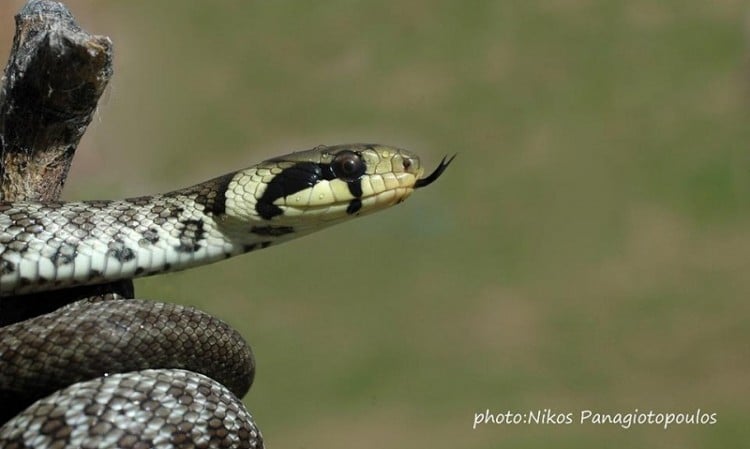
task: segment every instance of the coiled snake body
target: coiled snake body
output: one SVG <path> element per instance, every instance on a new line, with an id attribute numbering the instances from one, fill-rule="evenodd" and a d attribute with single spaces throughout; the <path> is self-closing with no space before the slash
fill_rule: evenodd
<path id="1" fill-rule="evenodd" d="M 433 173 L 425 178 L 418 156 L 404 150 L 380 145 L 356 144 L 317 148 L 271 159 L 249 168 L 167 194 L 122 200 L 60 203 L 0 203 L 0 298 L 158 274 L 213 262 L 295 238 L 336 223 L 400 203 L 416 189 L 434 182 L 450 162 L 444 159 Z M 0 447 L 206 447 L 262 447 L 262 437 L 237 397 L 245 395 L 253 379 L 253 356 L 241 336 L 220 321 L 194 309 L 137 300 L 76 302 L 46 315 L 0 329 L 0 402 L 27 404 L 40 399 L 0 428 Z M 170 368 L 166 372 L 151 368 Z"/>

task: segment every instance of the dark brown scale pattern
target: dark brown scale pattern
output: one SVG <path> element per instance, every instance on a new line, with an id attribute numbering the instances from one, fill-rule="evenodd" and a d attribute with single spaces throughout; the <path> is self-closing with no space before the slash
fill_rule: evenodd
<path id="1" fill-rule="evenodd" d="M 22 414 L 7 422 L 0 430 L 0 447 L 8 449 L 38 447 L 64 449 L 70 448 L 105 447 L 128 449 L 217 448 L 263 448 L 263 438 L 253 419 L 236 396 L 219 383 L 203 375 L 183 370 L 145 370 L 102 377 L 72 385 L 36 402 Z"/>
<path id="2" fill-rule="evenodd" d="M 254 362 L 251 350 L 239 333 L 222 321 L 196 309 L 177 305 L 140 300 L 121 300 L 115 305 L 111 301 L 95 302 L 79 301 L 50 313 L 23 322 L 0 328 L 0 399 L 5 416 L 0 412 L 0 422 L 14 415 L 34 401 L 68 385 L 112 373 L 134 371 L 152 368 L 180 368 L 202 373 L 220 382 L 241 398 L 248 391 L 254 377 Z"/>

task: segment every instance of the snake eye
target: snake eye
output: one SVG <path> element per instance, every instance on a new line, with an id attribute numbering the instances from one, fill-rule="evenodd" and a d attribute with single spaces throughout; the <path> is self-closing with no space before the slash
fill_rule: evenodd
<path id="1" fill-rule="evenodd" d="M 355 180 L 362 176 L 366 170 L 366 165 L 360 155 L 354 152 L 348 151 L 342 151 L 336 155 L 331 165 L 333 171 L 336 177 L 346 180 Z"/>

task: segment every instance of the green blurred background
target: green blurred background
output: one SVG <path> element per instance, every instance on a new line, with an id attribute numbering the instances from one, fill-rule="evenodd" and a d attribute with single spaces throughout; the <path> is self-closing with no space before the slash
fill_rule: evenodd
<path id="1" fill-rule="evenodd" d="M 460 153 L 444 177 L 397 208 L 259 253 L 193 271 L 136 282 L 138 296 L 193 304 L 235 325 L 254 347 L 259 367 L 255 385 L 245 400 L 273 448 L 370 448 L 383 447 L 482 448 L 510 447 L 727 448 L 747 444 L 750 395 L 750 162 L 748 126 L 750 93 L 750 11 L 742 1 L 331 1 L 97 2 L 65 1 L 87 30 L 112 37 L 115 47 L 115 75 L 81 147 L 66 192 L 66 198 L 123 197 L 181 187 L 295 149 L 352 141 L 373 141 L 411 148 L 432 168 L 444 154 Z M 625 430 L 615 425 L 486 425 L 472 431 L 473 413 L 547 409 L 557 412 L 606 411 L 717 412 L 716 425 L 638 426 Z M 3 60 L 10 46 L 13 15 L 24 2 L 13 0 L 0 5 Z"/>

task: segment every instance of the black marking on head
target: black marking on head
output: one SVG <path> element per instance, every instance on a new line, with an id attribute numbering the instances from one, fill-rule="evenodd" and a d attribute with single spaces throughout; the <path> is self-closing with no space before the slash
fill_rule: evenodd
<path id="1" fill-rule="evenodd" d="M 362 201 L 358 198 L 354 198 L 356 199 L 351 200 L 346 210 L 347 214 L 350 215 L 356 214 L 361 208 L 362 206 Z"/>
<path id="2" fill-rule="evenodd" d="M 283 213 L 282 209 L 272 203 L 278 199 L 285 197 L 314 186 L 321 180 L 331 180 L 336 178 L 328 164 L 321 164 L 310 162 L 300 162 L 284 170 L 273 178 L 267 185 L 263 194 L 256 204 L 256 210 L 261 217 L 268 220 Z"/>
<path id="3" fill-rule="evenodd" d="M 260 199 L 256 206 L 256 210 L 261 217 L 267 220 L 269 220 L 274 217 L 283 214 L 283 210 L 277 206 L 271 203 L 267 203 Z"/>
<path id="4" fill-rule="evenodd" d="M 145 268 L 143 267 L 137 267 L 135 271 L 135 275 L 138 276 L 145 272 Z"/>
<path id="5" fill-rule="evenodd" d="M 360 153 L 348 150 L 344 150 L 337 153 L 331 163 L 299 162 L 284 170 L 273 178 L 267 185 L 263 194 L 256 204 L 256 210 L 261 217 L 267 220 L 283 214 L 283 210 L 273 203 L 278 199 L 286 197 L 314 186 L 320 181 L 339 179 L 347 183 L 350 192 L 355 198 L 359 198 L 363 195 L 361 183 L 361 178 L 367 167 Z"/>
<path id="6" fill-rule="evenodd" d="M 179 237 L 180 243 L 176 249 L 180 252 L 197 252 L 201 247 L 200 241 L 204 239 L 205 233 L 204 224 L 202 220 L 187 220 L 180 223 L 182 225 L 180 231 Z"/>
<path id="7" fill-rule="evenodd" d="M 350 193 L 356 198 L 361 198 L 363 194 L 360 178 L 355 180 L 349 181 L 346 183 Z"/>
<path id="8" fill-rule="evenodd" d="M 288 226 L 253 226 L 250 232 L 258 235 L 271 236 L 276 237 L 295 232 L 294 227 Z"/>
<path id="9" fill-rule="evenodd" d="M 133 260 L 135 257 L 135 252 L 131 248 L 127 247 L 123 241 L 119 240 L 115 240 L 109 244 L 109 248 L 107 252 L 108 256 L 113 258 L 122 263 L 124 263 Z"/>

